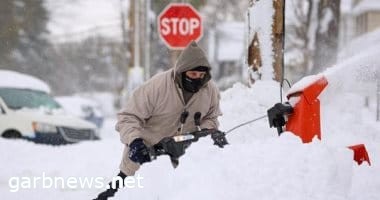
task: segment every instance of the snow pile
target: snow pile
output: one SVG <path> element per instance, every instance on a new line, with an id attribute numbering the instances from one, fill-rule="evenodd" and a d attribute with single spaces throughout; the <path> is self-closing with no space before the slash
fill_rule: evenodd
<path id="1" fill-rule="evenodd" d="M 8 70 L 0 70 L 0 87 L 12 88 L 29 89 L 41 91 L 48 93 L 50 93 L 50 88 L 46 83 L 39 79 L 35 77 L 17 72 Z"/>
<path id="2" fill-rule="evenodd" d="M 216 199 L 220 200 L 243 199 L 290 199 L 294 200 L 313 199 L 379 199 L 380 194 L 377 190 L 380 186 L 379 164 L 377 160 L 380 147 L 378 147 L 380 136 L 375 135 L 380 129 L 375 123 L 361 124 L 362 120 L 370 120 L 362 115 L 354 115 L 350 112 L 346 112 L 340 102 L 331 102 L 327 109 L 332 111 L 325 117 L 322 141 L 317 140 L 309 144 L 302 144 L 299 138 L 287 132 L 278 137 L 275 129 L 269 129 L 267 120 L 263 119 L 229 133 L 228 137 L 230 144 L 223 149 L 213 146 L 211 138 L 204 138 L 190 147 L 185 156 L 181 158 L 179 167 L 173 171 L 168 157 L 159 157 L 156 161 L 142 166 L 138 173 L 144 178 L 142 181 L 143 189 L 122 189 L 114 199 L 162 199 L 169 200 Z M 5 199 L 16 199 L 28 197 L 30 199 L 46 199 L 46 197 L 57 199 L 92 199 L 101 189 L 44 189 L 40 188 L 27 190 L 23 189 L 15 193 L 9 193 L 8 181 L 11 176 L 40 176 L 44 172 L 49 176 L 105 177 L 107 181 L 118 172 L 118 166 L 123 148 L 114 129 L 115 120 L 108 120 L 102 130 L 103 141 L 85 142 L 79 144 L 56 147 L 37 145 L 24 141 L 0 140 L 0 151 L 5 152 L 12 152 L 12 154 L 3 153 L 0 157 L 0 162 L 7 164 L 0 173 L 0 191 Z M 227 130 L 239 124 L 265 114 L 267 109 L 279 100 L 278 84 L 271 81 L 262 81 L 249 88 L 239 83 L 222 94 L 221 108 L 224 114 L 220 120 L 222 130 Z M 346 144 L 353 144 L 357 142 L 365 142 L 369 151 L 373 166 L 368 167 L 366 163 L 359 167 L 352 161 L 352 151 L 346 148 Z M 360 121 L 352 124 L 353 117 Z M 360 127 L 366 131 L 356 132 Z"/>
<path id="3" fill-rule="evenodd" d="M 323 77 L 322 73 L 317 75 L 313 75 L 305 77 L 296 83 L 288 90 L 287 95 L 292 94 L 303 91 L 303 89 L 304 89 L 311 85 Z"/>
<path id="4" fill-rule="evenodd" d="M 34 189 L 21 189 L 17 192 L 10 192 L 9 181 L 11 177 L 41 177 L 44 172 L 47 177 L 62 177 L 66 179 L 69 177 L 100 177 L 98 176 L 111 177 L 117 170 L 117 164 L 121 156 L 122 147 L 116 139 L 105 139 L 101 142 L 84 142 L 79 145 L 69 145 L 58 147 L 43 145 L 38 145 L 25 141 L 19 141 L 7 140 L 0 138 L 0 148 L 3 153 L 0 157 L 0 161 L 3 167 L 0 173 L 0 192 L 2 195 L 2 199 L 57 199 L 91 199 L 94 195 L 95 191 L 87 190 L 63 188 L 55 189 L 43 189 L 41 184 Z"/>
<path id="5" fill-rule="evenodd" d="M 240 83 L 235 84 L 231 89 L 227 90 L 221 94 L 222 101 L 221 108 L 223 115 L 220 119 L 220 126 L 221 130 L 227 131 L 244 122 L 266 115 L 267 109 L 280 101 L 279 90 L 279 85 L 273 81 L 259 81 L 254 84 L 251 89 Z M 268 123 L 266 119 L 250 124 L 235 130 L 241 133 L 236 133 L 239 136 L 235 139 L 242 142 L 246 141 L 254 135 L 260 138 L 272 137 L 276 135 L 276 131 L 268 129 Z M 235 136 L 235 131 L 231 132 L 231 137 Z M 261 131 L 251 131 L 256 129 Z"/>
<path id="6" fill-rule="evenodd" d="M 138 173 L 144 178 L 142 182 L 144 189 L 122 189 L 114 199 L 160 199 L 171 200 L 216 199 L 220 200 L 243 199 L 262 199 L 323 200 L 327 199 L 340 200 L 346 199 L 353 200 L 380 200 L 380 165 L 378 159 L 380 155 L 380 123 L 375 121 L 374 105 L 372 100 L 375 95 L 373 84 L 375 80 L 374 74 L 378 68 L 379 50 L 368 50 L 346 60 L 322 73 L 330 83 L 320 96 L 321 104 L 322 141 L 316 140 L 308 144 L 302 144 L 300 139 L 288 131 L 278 137 L 276 130 L 270 129 L 266 118 L 235 130 L 227 135 L 230 144 L 223 149 L 213 146 L 210 138 L 203 138 L 188 149 L 186 155 L 180 159 L 180 166 L 173 171 L 168 157 L 159 157 L 156 161 L 142 166 Z M 102 190 L 93 188 L 77 189 L 24 189 L 12 194 L 8 185 L 9 178 L 13 176 L 40 176 L 44 172 L 47 176 L 105 177 L 107 182 L 117 173 L 123 147 L 114 128 L 115 120 L 108 120 L 102 130 L 102 140 L 58 147 L 34 144 L 29 142 L 0 139 L 0 151 L 4 152 L 0 157 L 0 163 L 5 163 L 0 173 L 0 192 L 3 199 L 45 199 L 49 198 L 60 199 L 92 199 Z M 220 119 L 220 129 L 226 131 L 239 124 L 265 115 L 268 108 L 280 101 L 278 83 L 271 81 L 257 81 L 250 89 L 239 83 L 221 94 L 221 107 L 223 115 Z M 346 146 L 365 143 L 372 163 L 372 167 L 365 163 L 359 166 L 352 160 L 353 154 Z M 292 90 L 297 91 L 309 85 L 322 75 L 308 77 L 294 86 Z M 363 95 L 368 95 L 370 99 L 369 107 L 365 107 Z"/>
<path id="7" fill-rule="evenodd" d="M 188 154 L 181 161 L 180 167 L 173 172 L 168 159 L 161 158 L 155 163 L 143 167 L 139 173 L 146 178 L 144 191 L 135 190 L 131 191 L 123 190 L 117 198 L 134 199 L 219 199 L 225 200 L 236 199 L 281 199 L 345 199 L 349 187 L 352 161 L 350 152 L 344 149 L 336 149 L 330 148 L 320 143 L 316 144 L 303 145 L 297 138 L 290 134 L 285 134 L 280 139 L 274 137 L 264 140 L 253 136 L 245 142 L 240 142 L 230 138 L 231 145 L 222 150 L 210 145 L 211 141 L 207 138 L 189 149 Z"/>

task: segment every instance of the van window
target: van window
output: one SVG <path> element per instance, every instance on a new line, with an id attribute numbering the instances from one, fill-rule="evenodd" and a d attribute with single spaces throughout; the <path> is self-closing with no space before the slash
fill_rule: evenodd
<path id="1" fill-rule="evenodd" d="M 0 105 L 0 115 L 3 114 L 5 114 L 5 112 L 4 108 Z"/>
<path id="2" fill-rule="evenodd" d="M 0 88 L 0 96 L 8 107 L 11 109 L 18 110 L 16 109 L 26 108 L 37 109 L 41 107 L 51 109 L 57 109 L 62 107 L 52 98 L 46 93 L 41 91 L 37 91 L 28 89 L 3 88 Z"/>

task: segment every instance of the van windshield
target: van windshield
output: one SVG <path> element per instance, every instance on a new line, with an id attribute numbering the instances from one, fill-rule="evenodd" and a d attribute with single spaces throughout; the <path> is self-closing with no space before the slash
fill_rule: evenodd
<path id="1" fill-rule="evenodd" d="M 4 88 L 0 88 L 0 96 L 8 107 L 15 110 L 25 108 L 38 109 L 42 107 L 44 108 L 51 109 L 58 109 L 62 107 L 51 97 L 46 93 L 45 92 L 27 89 Z"/>

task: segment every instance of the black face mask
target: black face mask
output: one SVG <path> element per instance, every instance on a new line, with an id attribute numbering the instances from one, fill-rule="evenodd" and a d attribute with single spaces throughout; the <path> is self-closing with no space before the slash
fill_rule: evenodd
<path id="1" fill-rule="evenodd" d="M 203 79 L 201 78 L 196 79 L 192 79 L 188 77 L 184 74 L 183 73 L 182 83 L 183 89 L 189 92 L 194 93 L 198 92 L 200 88 L 201 88 L 203 84 L 202 83 Z"/>

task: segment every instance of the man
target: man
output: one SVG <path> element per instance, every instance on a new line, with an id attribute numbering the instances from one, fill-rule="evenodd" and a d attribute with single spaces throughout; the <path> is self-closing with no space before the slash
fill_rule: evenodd
<path id="1" fill-rule="evenodd" d="M 193 132 L 198 129 L 194 124 L 194 113 L 201 112 L 200 128 L 218 130 L 219 123 L 217 119 L 221 114 L 219 103 L 220 97 L 218 89 L 215 84 L 211 79 L 210 71 L 211 67 L 202 49 L 194 41 L 184 49 L 178 59 L 174 68 L 154 76 L 140 87 L 135 90 L 128 101 L 126 107 L 118 115 L 118 121 L 116 125 L 116 129 L 120 134 L 120 138 L 125 147 L 121 164 L 119 176 L 124 179 L 127 176 L 133 176 L 141 164 L 151 161 L 149 153 L 149 148 L 158 143 L 164 138 L 187 132 Z M 224 134 L 216 134 L 212 136 L 215 145 L 222 147 L 228 143 Z M 105 192 L 100 194 L 98 198 L 113 196 L 117 189 L 110 189 Z M 181 126 L 180 117 L 183 113 L 187 113 L 189 117 Z"/>

